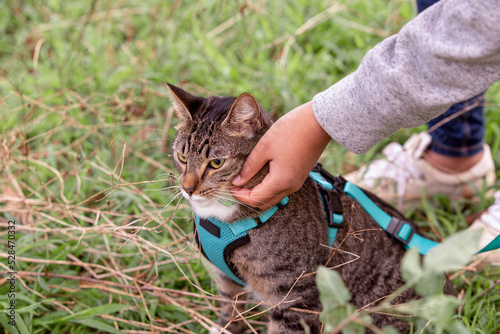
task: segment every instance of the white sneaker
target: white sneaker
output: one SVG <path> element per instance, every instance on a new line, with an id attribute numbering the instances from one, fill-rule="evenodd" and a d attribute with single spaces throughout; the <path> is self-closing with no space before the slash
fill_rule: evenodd
<path id="1" fill-rule="evenodd" d="M 423 159 L 423 154 L 431 142 L 431 137 L 428 133 L 424 132 L 413 136 L 402 146 L 397 143 L 391 143 L 385 147 L 382 153 L 386 156 L 386 159 L 377 160 L 368 166 L 364 166 L 360 169 L 344 176 L 348 181 L 373 192 L 378 196 L 388 202 L 398 206 L 399 210 L 405 210 L 408 205 L 420 203 L 422 193 L 427 195 L 438 194 L 444 194 L 453 199 L 475 198 L 484 187 L 491 186 L 496 180 L 494 163 L 489 146 L 484 143 L 484 153 L 480 161 L 470 169 L 462 173 L 450 174 L 439 170 Z"/>
<path id="2" fill-rule="evenodd" d="M 495 197 L 495 201 L 492 206 L 477 219 L 474 222 L 468 229 L 477 229 L 482 228 L 483 230 L 479 243 L 479 249 L 483 248 L 487 245 L 496 237 L 500 234 L 500 191 L 497 191 L 494 196 Z M 500 250 L 496 250 L 482 253 L 476 256 L 491 264 L 496 266 L 500 266 Z"/>

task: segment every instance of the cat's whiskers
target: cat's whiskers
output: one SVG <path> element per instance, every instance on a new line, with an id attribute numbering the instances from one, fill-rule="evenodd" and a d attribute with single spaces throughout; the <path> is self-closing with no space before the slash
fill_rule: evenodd
<path id="1" fill-rule="evenodd" d="M 162 182 L 173 183 L 174 179 L 178 181 L 178 177 L 175 174 L 171 173 L 161 173 L 154 178 L 150 181 L 151 183 Z M 169 190 L 173 189 L 180 188 L 180 187 L 177 181 L 176 185 L 175 183 L 171 186 L 164 187 L 155 189 L 145 189 L 142 191 L 152 191 Z M 163 178 L 166 177 L 168 178 L 164 180 L 156 181 L 159 179 Z"/>
<path id="2" fill-rule="evenodd" d="M 215 190 L 212 194 L 214 198 L 217 198 L 222 200 L 223 201 L 231 202 L 231 204 L 238 204 L 256 213 L 260 213 L 260 210 L 254 208 L 244 203 L 238 201 L 232 197 L 232 196 L 229 190 L 222 190 L 218 189 L 220 190 Z M 242 209 L 237 208 L 238 213 L 244 213 L 240 210 Z"/>
<path id="3" fill-rule="evenodd" d="M 275 195 L 262 195 L 258 193 L 257 193 L 253 196 L 257 196 L 262 199 L 271 198 L 275 197 Z M 260 191 L 269 190 L 269 189 L 278 188 L 282 188 L 282 186 L 280 185 L 277 185 L 273 186 L 269 186 L 261 188 Z M 265 202 L 260 201 L 259 203 L 261 204 L 265 204 Z"/>
<path id="4" fill-rule="evenodd" d="M 210 189 L 210 190 L 206 195 L 207 198 L 216 199 L 221 201 L 219 202 L 227 202 L 231 204 L 239 204 L 243 205 L 243 203 L 240 203 L 232 197 L 231 193 L 227 190 L 217 189 Z M 237 208 L 235 208 L 239 211 L 241 210 Z"/>
<path id="5" fill-rule="evenodd" d="M 180 187 L 178 187 L 177 191 L 176 191 L 172 194 L 164 201 L 163 200 L 162 206 L 165 202 L 169 202 L 163 207 L 165 207 L 171 204 L 173 200 L 177 198 L 181 193 Z"/>
<path id="6" fill-rule="evenodd" d="M 177 198 L 181 193 L 180 190 L 177 190 L 168 197 L 167 198 L 162 204 L 166 202 L 170 202 L 173 198 Z"/>
<path id="7" fill-rule="evenodd" d="M 235 203 L 239 203 L 232 195 L 229 189 L 226 189 L 220 188 L 218 189 L 213 189 L 210 194 L 212 195 L 212 194 L 224 199 L 225 200 L 229 202 Z"/>
<path id="8" fill-rule="evenodd" d="M 259 213 L 262 211 L 254 208 L 255 207 L 249 206 L 249 205 L 242 202 L 240 202 L 234 199 L 234 197 L 232 197 L 232 194 L 228 191 L 227 191 L 229 195 L 231 195 L 231 198 L 229 199 L 228 200 L 236 202 L 245 207 L 252 210 L 257 213 Z M 260 204 L 266 204 L 266 203 L 262 201 L 254 200 Z"/>
<path id="9" fill-rule="evenodd" d="M 171 186 L 162 188 L 154 189 L 145 189 L 142 191 L 156 191 L 167 190 L 176 189 L 180 189 L 180 186 Z"/>
<path id="10" fill-rule="evenodd" d="M 178 177 L 172 172 L 168 173 L 162 173 L 157 175 L 152 181 L 154 181 L 159 178 L 167 176 L 172 178 L 176 180 L 178 180 Z"/>
<path id="11" fill-rule="evenodd" d="M 256 209 L 248 205 L 249 204 L 242 203 L 234 199 L 235 198 L 231 196 L 231 193 L 227 192 L 228 193 L 223 193 L 220 195 L 214 194 L 214 197 L 222 200 L 223 201 L 229 202 L 232 204 L 238 204 L 251 210 L 255 212 L 259 212 Z M 239 208 L 238 211 L 241 211 Z"/>

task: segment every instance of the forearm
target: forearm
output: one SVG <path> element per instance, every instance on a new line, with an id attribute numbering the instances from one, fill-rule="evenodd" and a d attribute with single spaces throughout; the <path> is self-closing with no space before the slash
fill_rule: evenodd
<path id="1" fill-rule="evenodd" d="M 500 4 L 500 0 L 467 1 L 463 0 L 444 0 L 428 9 L 405 26 L 400 33 L 381 42 L 366 55 L 357 71 L 313 98 L 313 109 L 316 118 L 325 131 L 336 141 L 357 154 L 365 152 L 378 142 L 401 128 L 418 126 L 439 115 L 454 103 L 465 100 L 481 92 L 500 78 Z"/>

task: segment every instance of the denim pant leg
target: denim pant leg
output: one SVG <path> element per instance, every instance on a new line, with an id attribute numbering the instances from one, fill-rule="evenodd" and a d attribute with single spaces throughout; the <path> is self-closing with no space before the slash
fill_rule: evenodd
<path id="1" fill-rule="evenodd" d="M 432 142 L 429 149 L 440 154 L 452 157 L 467 157 L 483 151 L 484 127 L 483 107 L 484 101 L 483 93 L 471 99 L 454 105 L 442 115 L 432 120 L 427 124 L 430 129 L 441 121 L 452 115 L 465 109 L 471 109 L 452 120 L 444 123 L 431 132 Z M 417 0 L 417 7 L 419 13 L 440 0 Z"/>
<path id="2" fill-rule="evenodd" d="M 483 110 L 484 98 L 483 93 L 467 101 L 455 104 L 443 114 L 432 120 L 427 123 L 430 129 L 437 126 L 430 134 L 432 139 L 429 149 L 435 152 L 452 157 L 467 157 L 483 151 L 484 125 Z M 441 125 L 436 125 L 440 122 L 444 120 L 448 117 L 452 117 L 466 109 L 471 109 Z"/>

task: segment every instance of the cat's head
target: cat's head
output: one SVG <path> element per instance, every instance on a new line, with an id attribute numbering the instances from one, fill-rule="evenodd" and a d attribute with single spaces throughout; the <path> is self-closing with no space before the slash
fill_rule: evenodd
<path id="1" fill-rule="evenodd" d="M 227 220 L 234 216 L 240 209 L 240 204 L 236 202 L 230 193 L 232 179 L 238 174 L 246 158 L 261 137 L 272 124 L 272 120 L 251 94 L 245 93 L 236 98 L 213 96 L 206 98 L 195 96 L 175 86 L 168 84 L 170 89 L 172 102 L 179 122 L 176 128 L 178 132 L 173 144 L 173 157 L 179 176 L 181 191 L 195 213 L 203 218 L 217 218 L 221 220 Z"/>

